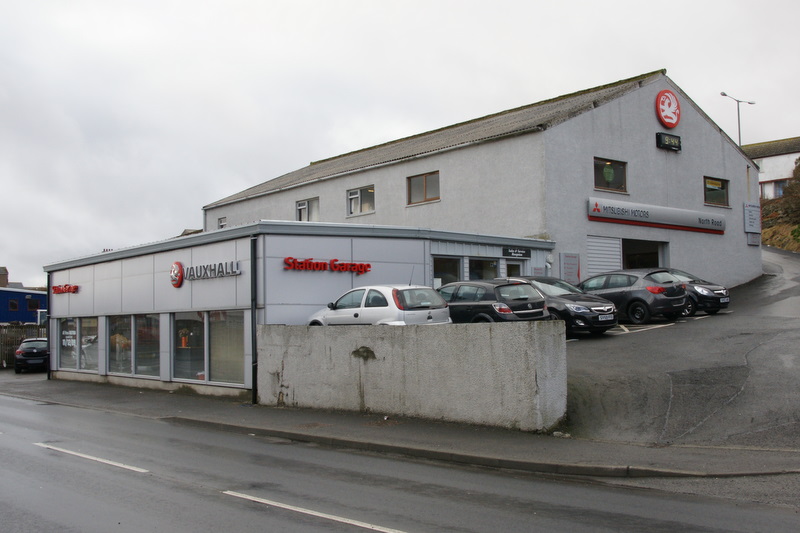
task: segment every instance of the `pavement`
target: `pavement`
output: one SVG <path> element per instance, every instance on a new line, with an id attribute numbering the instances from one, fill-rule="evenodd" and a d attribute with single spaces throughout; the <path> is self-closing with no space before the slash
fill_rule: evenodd
<path id="1" fill-rule="evenodd" d="M 247 400 L 84 382 L 46 379 L 46 374 L 14 374 L 9 370 L 0 371 L 0 394 L 40 402 L 113 412 L 161 420 L 168 423 L 197 425 L 217 430 L 310 443 L 341 449 L 351 449 L 468 465 L 510 469 L 534 473 L 615 478 L 684 477 L 705 478 L 791 474 L 800 473 L 800 450 L 747 447 L 671 445 L 653 445 L 585 439 L 434 421 L 361 413 L 273 407 L 252 404 Z"/>

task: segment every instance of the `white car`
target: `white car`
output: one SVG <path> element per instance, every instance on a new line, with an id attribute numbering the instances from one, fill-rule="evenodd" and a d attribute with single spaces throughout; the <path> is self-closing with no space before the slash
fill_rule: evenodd
<path id="1" fill-rule="evenodd" d="M 381 285 L 355 288 L 347 292 L 334 302 L 329 303 L 327 307 L 313 314 L 309 319 L 309 325 L 411 325 L 444 324 L 452 323 L 447 302 L 434 289 L 425 286 L 407 285 Z"/>

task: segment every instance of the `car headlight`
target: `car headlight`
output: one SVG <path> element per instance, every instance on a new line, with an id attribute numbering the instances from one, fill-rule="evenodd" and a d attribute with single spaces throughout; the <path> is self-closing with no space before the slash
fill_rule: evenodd
<path id="1" fill-rule="evenodd" d="M 713 292 L 708 289 L 704 287 L 698 286 L 694 286 L 694 289 L 700 294 L 706 296 L 713 296 Z"/>
<path id="2" fill-rule="evenodd" d="M 584 306 L 573 304 L 565 304 L 568 309 L 573 312 L 580 313 L 587 313 L 591 312 L 590 309 Z"/>

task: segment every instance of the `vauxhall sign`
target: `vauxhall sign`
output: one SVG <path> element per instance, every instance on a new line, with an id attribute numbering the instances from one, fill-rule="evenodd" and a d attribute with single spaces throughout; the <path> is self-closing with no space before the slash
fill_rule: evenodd
<path id="1" fill-rule="evenodd" d="M 237 276 L 241 274 L 238 260 L 185 267 L 181 262 L 174 262 L 170 271 L 170 280 L 172 285 L 176 288 L 180 288 L 185 280 L 192 281 L 197 280 L 214 279 L 224 277 Z"/>

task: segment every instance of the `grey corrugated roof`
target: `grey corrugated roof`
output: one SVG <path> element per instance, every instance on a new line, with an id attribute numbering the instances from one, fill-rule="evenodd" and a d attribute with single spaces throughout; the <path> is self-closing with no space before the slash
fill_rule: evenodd
<path id="1" fill-rule="evenodd" d="M 800 137 L 794 137 L 785 139 L 745 145 L 741 148 L 749 158 L 754 159 L 796 153 L 800 153 Z"/>
<path id="2" fill-rule="evenodd" d="M 314 181 L 435 152 L 499 138 L 544 130 L 640 87 L 651 79 L 667 75 L 663 69 L 632 78 L 510 110 L 409 137 L 312 163 L 308 166 L 255 186 L 205 206 L 204 209 L 228 204 Z"/>

